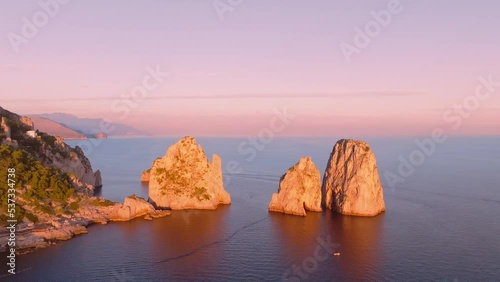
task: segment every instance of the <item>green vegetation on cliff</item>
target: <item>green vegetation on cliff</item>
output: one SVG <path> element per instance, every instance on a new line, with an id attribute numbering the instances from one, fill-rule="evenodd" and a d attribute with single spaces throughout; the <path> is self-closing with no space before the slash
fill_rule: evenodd
<path id="1" fill-rule="evenodd" d="M 16 141 L 20 149 L 22 149 L 38 158 L 50 158 L 44 154 L 44 149 L 55 155 L 59 154 L 62 158 L 66 158 L 70 155 L 61 146 L 57 144 L 57 138 L 44 132 L 36 131 L 38 135 L 35 139 L 27 136 L 26 137 L 26 132 L 33 129 L 21 121 L 19 116 L 0 107 L 0 120 L 5 117 L 6 121 L 6 125 L 10 128 L 11 139 Z M 6 133 L 0 128 L 0 144 L 6 137 Z"/>
<path id="2" fill-rule="evenodd" d="M 88 195 L 92 180 L 86 182 L 82 179 L 89 178 L 93 173 L 90 162 L 79 147 L 72 148 L 64 143 L 62 139 L 43 132 L 36 131 L 37 135 L 27 134 L 35 128 L 33 122 L 30 118 L 20 116 L 0 107 L 0 181 L 6 182 L 10 167 L 15 169 L 15 186 L 4 185 L 0 186 L 0 226 L 7 222 L 7 215 L 15 214 L 15 219 L 22 221 L 28 220 L 37 223 L 50 223 L 73 213 L 77 213 L 82 206 L 82 200 L 87 200 L 88 204 L 96 206 L 112 206 L 113 202 L 94 199 Z M 15 188 L 15 212 L 12 214 L 12 201 L 9 208 L 8 203 L 8 193 L 10 188 Z M 80 174 L 81 169 L 85 171 L 85 175 Z"/>
<path id="3" fill-rule="evenodd" d="M 19 221 L 26 215 L 30 220 L 37 219 L 34 215 L 25 211 L 22 204 L 28 204 L 43 213 L 54 214 L 62 212 L 55 207 L 64 205 L 67 199 L 73 195 L 75 191 L 68 175 L 56 168 L 43 165 L 30 154 L 23 150 L 18 149 L 5 145 L 0 145 L 0 179 L 7 179 L 8 169 L 15 168 L 16 209 L 16 216 Z M 0 188 L 0 207 L 1 209 L 0 216 L 2 220 L 6 215 L 7 207 L 7 186 L 3 185 Z"/>

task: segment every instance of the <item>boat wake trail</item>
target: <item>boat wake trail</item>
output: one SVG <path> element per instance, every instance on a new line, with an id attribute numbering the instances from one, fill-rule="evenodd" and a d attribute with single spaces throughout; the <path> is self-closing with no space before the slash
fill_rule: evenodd
<path id="1" fill-rule="evenodd" d="M 233 237 L 235 237 L 238 233 L 242 231 L 258 224 L 268 219 L 269 217 L 267 216 L 257 221 L 256 221 L 244 226 L 232 233 L 224 239 L 210 243 L 201 246 L 197 248 L 190 252 L 177 256 L 169 258 L 155 262 L 156 264 L 165 263 L 172 261 L 181 259 L 195 254 L 202 250 L 210 247 L 216 245 L 230 241 Z"/>

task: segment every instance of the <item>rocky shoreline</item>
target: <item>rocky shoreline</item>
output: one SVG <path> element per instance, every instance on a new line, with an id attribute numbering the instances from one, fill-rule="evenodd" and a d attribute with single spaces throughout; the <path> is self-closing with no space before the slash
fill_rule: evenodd
<path id="1" fill-rule="evenodd" d="M 72 213 L 59 216 L 55 216 L 46 222 L 35 224 L 31 222 L 24 222 L 17 225 L 16 240 L 16 254 L 23 254 L 28 253 L 40 248 L 44 248 L 57 243 L 57 241 L 63 241 L 68 240 L 79 234 L 84 234 L 88 233 L 87 227 L 92 224 L 104 224 L 115 221 L 128 221 L 142 216 L 147 220 L 151 220 L 155 218 L 165 217 L 172 213 L 168 210 L 157 210 L 149 203 L 145 199 L 133 195 L 126 197 L 123 204 L 105 201 L 101 198 L 89 197 L 79 202 L 80 206 L 78 210 Z M 10 232 L 2 230 L 0 234 L 0 252 L 7 251 Z"/>

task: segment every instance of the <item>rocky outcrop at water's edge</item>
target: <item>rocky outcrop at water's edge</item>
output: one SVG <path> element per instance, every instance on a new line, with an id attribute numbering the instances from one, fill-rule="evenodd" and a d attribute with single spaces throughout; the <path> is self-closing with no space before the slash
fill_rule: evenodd
<path id="1" fill-rule="evenodd" d="M 269 211 L 286 213 L 295 215 L 306 216 L 306 210 L 319 212 L 321 210 L 321 192 L 320 173 L 310 157 L 303 157 L 281 177 L 278 192 L 272 195 L 272 199 L 269 205 Z"/>
<path id="2" fill-rule="evenodd" d="M 95 223 L 107 224 L 112 221 L 128 221 L 138 217 L 144 216 L 145 219 L 159 218 L 172 214 L 167 210 L 157 210 L 149 203 L 145 199 L 132 195 L 125 198 L 123 204 L 109 201 L 93 197 L 87 198 L 69 205 L 69 209 L 68 213 L 62 216 L 55 216 L 43 224 L 34 224 L 31 222 L 25 222 L 21 223 L 17 226 L 16 243 L 16 251 L 20 253 L 28 252 L 38 248 L 46 247 L 56 243 L 57 241 L 68 240 L 76 235 L 88 233 L 86 226 Z M 0 232 L 0 252 L 7 249 L 9 234 L 5 229 Z M 71 208 L 76 209 L 71 212 Z"/>

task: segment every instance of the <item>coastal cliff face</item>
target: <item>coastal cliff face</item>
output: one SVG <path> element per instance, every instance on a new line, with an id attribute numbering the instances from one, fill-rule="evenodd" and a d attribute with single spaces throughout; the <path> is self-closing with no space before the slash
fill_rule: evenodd
<path id="1" fill-rule="evenodd" d="M 6 139 L 11 139 L 11 130 L 7 123 L 7 121 L 6 117 L 2 117 L 0 127 L 4 133 Z"/>
<path id="2" fill-rule="evenodd" d="M 34 124 L 30 118 L 17 115 L 0 107 L 0 116 L 2 119 L 0 126 L 0 138 L 1 144 L 9 146 L 13 148 L 24 150 L 41 162 L 43 166 L 58 168 L 63 173 L 67 173 L 70 177 L 76 191 L 88 195 L 92 195 L 95 187 L 96 179 L 89 160 L 78 146 L 73 148 L 63 142 L 61 138 L 57 137 L 41 132 L 35 137 L 28 136 L 26 132 L 33 130 Z"/>
<path id="3" fill-rule="evenodd" d="M 77 191 L 90 196 L 93 195 L 94 190 L 98 181 L 97 176 L 101 178 L 100 172 L 96 175 L 93 170 L 89 159 L 84 154 L 80 147 L 76 146 L 73 150 L 69 145 L 65 144 L 61 138 L 56 137 L 54 142 L 50 146 L 46 145 L 42 145 L 38 154 L 44 165 L 56 167 L 64 173 L 67 173 L 70 177 Z"/>
<path id="4" fill-rule="evenodd" d="M 280 212 L 302 216 L 306 216 L 306 210 L 320 212 L 321 210 L 321 192 L 320 173 L 310 157 L 303 157 L 281 177 L 278 192 L 272 195 L 272 199 L 269 205 L 269 211 Z"/>
<path id="5" fill-rule="evenodd" d="M 149 192 L 149 198 L 157 207 L 166 208 L 170 208 L 174 210 L 189 209 L 215 209 L 220 204 L 231 204 L 230 195 L 224 190 L 220 157 L 214 154 L 212 157 L 212 163 L 209 162 L 201 146 L 197 144 L 195 139 L 191 137 L 185 137 L 179 141 L 168 149 L 165 156 L 154 161 L 150 171 Z"/>
<path id="6" fill-rule="evenodd" d="M 4 225 L 8 219 L 16 219 L 19 231 L 19 239 L 16 243 L 19 249 L 49 245 L 54 240 L 62 240 L 69 239 L 74 235 L 86 232 L 85 225 L 95 222 L 90 218 L 83 217 L 78 214 L 90 206 L 97 205 L 101 219 L 111 217 L 104 208 L 112 205 L 122 205 L 108 201 L 100 202 L 91 197 L 96 186 L 102 185 L 101 171 L 93 171 L 89 160 L 78 146 L 73 148 L 64 143 L 62 139 L 42 132 L 34 131 L 33 121 L 27 117 L 22 117 L 0 107 L 0 176 L 6 180 L 8 174 L 15 174 L 16 212 L 7 213 L 7 185 L 0 186 L 0 225 Z M 0 251 L 6 247 L 7 238 L 4 232 L 0 229 Z M 117 206 L 116 211 L 128 209 Z M 133 216 L 137 213 L 133 211 L 126 214 Z"/>
<path id="7" fill-rule="evenodd" d="M 385 206 L 382 189 L 377 168 L 375 156 L 367 143 L 363 141 L 359 141 L 342 139 L 336 143 L 330 156 L 324 176 L 322 185 L 323 203 L 326 207 L 344 215 L 369 216 L 374 216 L 386 210 Z"/>

